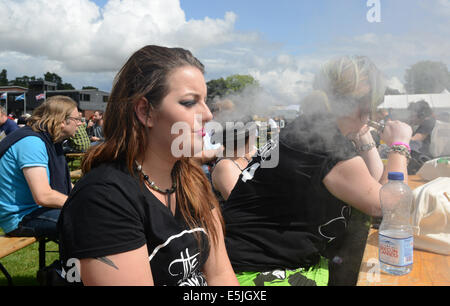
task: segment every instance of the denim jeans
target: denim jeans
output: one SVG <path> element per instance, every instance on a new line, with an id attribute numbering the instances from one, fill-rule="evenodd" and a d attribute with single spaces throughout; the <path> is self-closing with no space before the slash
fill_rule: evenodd
<path id="1" fill-rule="evenodd" d="M 54 241 L 58 240 L 57 226 L 57 222 L 61 211 L 60 209 L 52 208 L 40 207 L 31 213 L 23 217 L 22 221 L 19 223 L 18 228 L 6 234 L 9 236 L 20 237 L 45 237 L 49 238 Z"/>

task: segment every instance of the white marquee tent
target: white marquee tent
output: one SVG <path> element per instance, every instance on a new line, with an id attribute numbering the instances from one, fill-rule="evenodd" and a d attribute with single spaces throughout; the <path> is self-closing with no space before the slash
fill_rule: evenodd
<path id="1" fill-rule="evenodd" d="M 405 110 L 411 102 L 416 102 L 421 100 L 425 100 L 435 112 L 438 111 L 450 111 L 450 93 L 446 90 L 440 94 L 428 94 L 406 95 L 386 95 L 384 101 L 378 108 L 392 109 L 397 110 Z"/>

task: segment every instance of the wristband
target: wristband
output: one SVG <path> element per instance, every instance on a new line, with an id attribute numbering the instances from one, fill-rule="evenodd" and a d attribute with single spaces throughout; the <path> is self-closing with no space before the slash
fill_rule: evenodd
<path id="1" fill-rule="evenodd" d="M 408 165 L 411 158 L 411 155 L 407 148 L 407 147 L 402 144 L 403 145 L 392 145 L 388 151 L 388 154 L 392 152 L 401 154 L 402 155 L 406 157 L 407 159 Z"/>
<path id="2" fill-rule="evenodd" d="M 391 148 L 393 146 L 403 146 L 407 148 L 410 153 L 411 151 L 411 149 L 409 145 L 405 143 L 401 142 L 395 142 L 391 144 Z"/>

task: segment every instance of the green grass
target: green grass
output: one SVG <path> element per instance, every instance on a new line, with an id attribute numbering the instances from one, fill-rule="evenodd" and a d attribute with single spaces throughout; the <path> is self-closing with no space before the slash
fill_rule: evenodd
<path id="1" fill-rule="evenodd" d="M 68 162 L 69 168 L 70 171 L 80 169 L 81 167 L 81 159 L 76 159 L 72 161 Z"/>
<path id="2" fill-rule="evenodd" d="M 38 252 L 39 243 L 34 243 L 5 257 L 0 259 L 0 261 L 10 274 L 14 285 L 25 286 L 35 286 L 39 285 L 36 278 L 36 274 L 39 268 L 39 250 Z M 46 265 L 50 265 L 55 260 L 59 259 L 58 246 L 55 242 L 48 242 L 46 245 Z M 78 159 L 68 164 L 71 171 L 80 168 L 81 161 Z M 7 279 L 0 271 L 0 286 L 4 286 L 7 285 Z M 4 234 L 4 233 L 0 228 L 0 234 Z"/>
<path id="3" fill-rule="evenodd" d="M 11 275 L 14 285 L 25 286 L 33 286 L 38 285 L 36 274 L 39 268 L 39 258 L 38 243 L 34 243 L 5 257 L 0 259 L 0 261 Z M 58 249 L 58 245 L 53 242 L 48 242 L 46 245 L 46 265 L 48 265 L 59 258 Z M 0 271 L 0 286 L 4 286 L 7 285 L 7 279 Z M 0 234 L 4 234 L 2 230 L 0 230 Z"/>

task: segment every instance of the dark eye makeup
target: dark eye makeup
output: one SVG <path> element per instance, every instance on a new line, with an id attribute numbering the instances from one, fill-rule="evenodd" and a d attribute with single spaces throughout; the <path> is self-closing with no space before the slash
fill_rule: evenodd
<path id="1" fill-rule="evenodd" d="M 178 102 L 182 105 L 186 107 L 190 107 L 194 106 L 197 102 L 194 100 L 185 100 L 180 102 Z"/>

